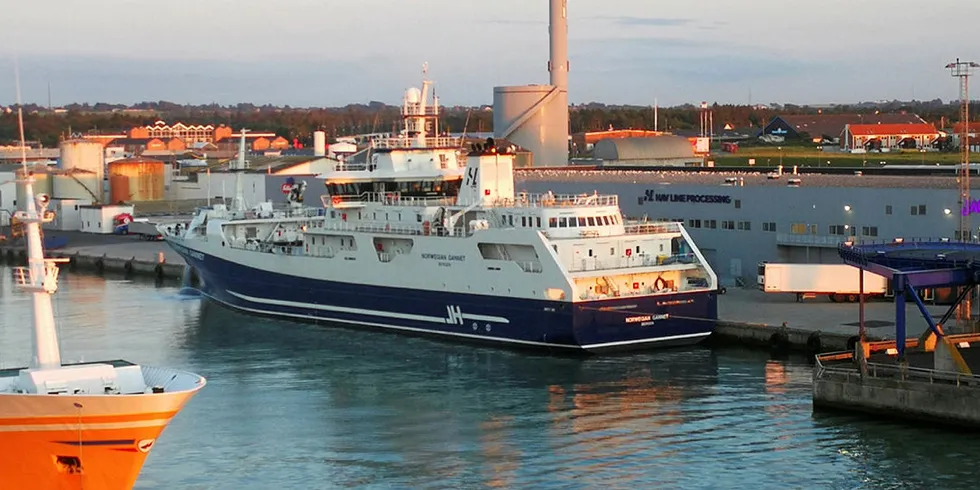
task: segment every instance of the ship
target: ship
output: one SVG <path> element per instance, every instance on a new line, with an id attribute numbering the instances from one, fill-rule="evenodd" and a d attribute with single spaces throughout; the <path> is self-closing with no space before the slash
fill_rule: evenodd
<path id="1" fill-rule="evenodd" d="M 31 295 L 33 304 L 33 358 L 28 368 L 0 369 L 0 487 L 7 489 L 129 489 L 134 486 L 147 456 L 166 427 L 191 398 L 207 384 L 204 377 L 170 368 L 145 366 L 122 360 L 93 362 L 63 363 L 52 305 L 52 296 L 58 289 L 59 263 L 68 260 L 45 258 L 40 225 L 54 219 L 54 213 L 47 210 L 50 199 L 46 194 L 35 194 L 33 172 L 28 171 L 25 158 L 20 184 L 24 186 L 26 201 L 15 216 L 25 229 L 27 266 L 13 268 L 13 279 L 17 287 Z"/>
<path id="2" fill-rule="evenodd" d="M 468 342 L 472 341 L 561 352 L 595 353 L 697 343 L 709 335 L 717 319 L 718 278 L 682 224 L 645 222 L 622 215 L 617 195 L 530 193 L 514 190 L 515 146 L 491 139 L 464 147 L 463 140 L 446 136 L 438 131 L 439 106 L 430 82 L 423 77 L 422 89 L 410 88 L 402 98 L 402 132 L 372 140 L 365 149 L 343 161 L 331 161 L 329 170 L 314 178 L 323 193 L 316 206 L 304 203 L 307 181 L 292 181 L 284 208 L 265 201 L 249 208 L 243 201 L 240 178 L 233 202 L 199 208 L 188 225 L 161 229 L 167 243 L 195 270 L 201 293 L 211 300 L 244 313 L 339 326 L 380 329 Z M 244 168 L 244 137 L 239 150 L 239 169 Z"/>

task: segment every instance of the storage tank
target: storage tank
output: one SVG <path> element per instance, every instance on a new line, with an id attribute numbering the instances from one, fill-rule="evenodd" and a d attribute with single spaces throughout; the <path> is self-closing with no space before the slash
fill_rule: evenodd
<path id="1" fill-rule="evenodd" d="M 45 194 L 52 195 L 52 182 L 45 168 L 35 169 L 30 167 L 29 170 L 34 172 L 34 189 L 35 195 L 40 194 Z M 25 188 L 22 184 L 16 184 L 16 208 L 19 210 L 24 210 L 24 204 L 26 200 Z M 16 171 L 16 178 L 19 179 L 23 178 L 23 172 L 19 167 Z"/>
<path id="2" fill-rule="evenodd" d="M 163 161 L 150 159 L 135 158 L 112 161 L 109 165 L 110 203 L 137 201 L 154 201 L 163 200 L 165 196 L 165 185 L 166 165 Z"/>
<path id="3" fill-rule="evenodd" d="M 568 166 L 568 114 L 567 93 L 556 86 L 547 85 L 495 87 L 493 99 L 493 117 L 494 137 L 505 138 L 509 141 L 532 152 L 534 166 Z"/>
<path id="4" fill-rule="evenodd" d="M 81 139 L 63 140 L 60 145 L 61 163 L 60 167 L 62 170 L 69 171 L 77 169 L 94 173 L 100 181 L 104 179 L 104 147 L 100 142 Z"/>
<path id="5" fill-rule="evenodd" d="M 316 131 L 313 133 L 314 141 L 314 156 L 322 157 L 326 155 L 326 133 L 323 131 Z"/>
<path id="6" fill-rule="evenodd" d="M 51 178 L 52 198 L 61 199 L 75 199 L 86 200 L 98 203 L 103 201 L 102 191 L 103 183 L 102 178 L 96 173 L 79 169 L 78 169 L 51 174 Z"/>

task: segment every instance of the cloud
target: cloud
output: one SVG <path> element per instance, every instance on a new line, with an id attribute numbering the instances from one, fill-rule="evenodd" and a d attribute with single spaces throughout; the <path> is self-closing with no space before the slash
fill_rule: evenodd
<path id="1" fill-rule="evenodd" d="M 689 18 L 668 18 L 654 17 L 632 16 L 601 16 L 596 18 L 598 19 L 611 21 L 616 24 L 623 26 L 668 27 L 684 26 L 693 24 L 695 21 Z"/>
<path id="2" fill-rule="evenodd" d="M 533 25 L 537 26 L 546 25 L 549 23 L 546 21 L 522 20 L 520 19 L 482 19 L 477 22 L 482 24 L 501 25 Z"/>

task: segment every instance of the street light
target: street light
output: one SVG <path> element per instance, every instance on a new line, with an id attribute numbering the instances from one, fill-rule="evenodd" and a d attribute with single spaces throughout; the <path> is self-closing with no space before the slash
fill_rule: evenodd
<path id="1" fill-rule="evenodd" d="M 846 205 L 845 204 L 844 209 L 846 212 L 850 212 L 851 211 L 851 207 L 850 205 Z"/>

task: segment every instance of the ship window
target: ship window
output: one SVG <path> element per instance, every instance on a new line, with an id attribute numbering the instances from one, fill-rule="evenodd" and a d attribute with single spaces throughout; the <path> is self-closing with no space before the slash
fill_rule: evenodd
<path id="1" fill-rule="evenodd" d="M 805 234 L 806 232 L 806 224 L 802 223 L 792 223 L 791 226 L 791 233 L 794 234 Z"/>
<path id="2" fill-rule="evenodd" d="M 596 226 L 595 220 L 593 216 L 592 218 L 591 216 L 587 218 L 588 224 L 590 226 Z"/>
<path id="3" fill-rule="evenodd" d="M 615 249 L 616 248 L 612 247 L 610 249 L 610 255 L 615 255 Z"/>
<path id="4" fill-rule="evenodd" d="M 422 218 L 421 214 L 417 214 L 417 222 L 422 222 Z"/>
<path id="5" fill-rule="evenodd" d="M 577 227 L 577 221 L 575 217 L 570 217 L 568 220 L 569 227 Z"/>
<path id="6" fill-rule="evenodd" d="M 892 213 L 892 206 L 890 205 L 886 205 L 885 208 L 885 214 L 887 215 L 891 215 Z"/>
<path id="7" fill-rule="evenodd" d="M 610 225 L 609 219 L 608 216 L 602 216 L 602 223 L 607 226 Z"/>
<path id="8" fill-rule="evenodd" d="M 591 257 L 593 256 L 593 251 L 594 250 L 590 249 L 588 251 L 588 256 Z"/>
<path id="9" fill-rule="evenodd" d="M 863 226 L 862 229 L 862 235 L 867 236 L 877 237 L 878 235 L 878 230 L 876 226 Z"/>
<path id="10" fill-rule="evenodd" d="M 635 248 L 635 252 L 638 254 L 640 254 L 640 246 L 636 246 Z"/>
<path id="11" fill-rule="evenodd" d="M 659 251 L 662 252 L 664 251 L 664 245 L 662 242 L 659 246 Z"/>
<path id="12" fill-rule="evenodd" d="M 739 199 L 735 199 L 734 202 L 734 206 L 736 209 L 740 209 L 741 207 L 741 200 Z"/>
<path id="13" fill-rule="evenodd" d="M 578 225 L 582 227 L 587 226 L 587 221 L 585 217 L 578 217 Z"/>
<path id="14" fill-rule="evenodd" d="M 522 227 L 527 227 L 527 218 L 526 216 L 522 216 Z"/>
<path id="15" fill-rule="evenodd" d="M 538 228 L 541 228 L 542 223 L 541 222 L 541 217 L 539 216 L 537 217 L 536 218 L 536 224 Z"/>
<path id="16" fill-rule="evenodd" d="M 557 218 L 552 218 L 549 218 L 549 226 L 550 228 L 554 228 L 557 227 Z"/>
<path id="17" fill-rule="evenodd" d="M 559 225 L 558 223 L 559 228 L 566 228 L 567 226 L 567 218 L 565 217 L 560 217 L 559 220 Z"/>

